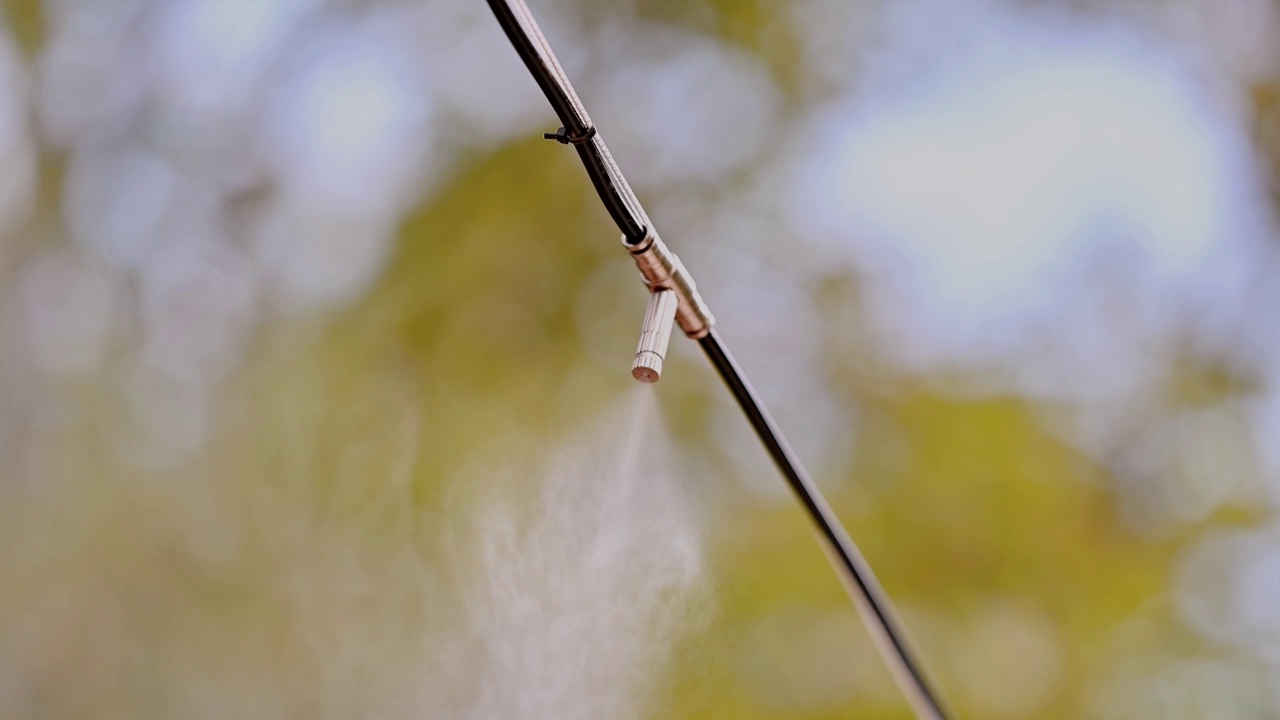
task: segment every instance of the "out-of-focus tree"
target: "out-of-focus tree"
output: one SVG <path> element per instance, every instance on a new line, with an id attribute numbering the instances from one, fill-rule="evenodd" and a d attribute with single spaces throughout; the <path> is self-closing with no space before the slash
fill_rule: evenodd
<path id="1" fill-rule="evenodd" d="M 632 388 L 626 372 L 645 295 L 572 152 L 540 138 L 555 120 L 481 1 L 115 0 L 5 4 L 0 56 L 0 714 L 6 717 L 478 717 L 510 695 L 468 603 L 483 505 L 492 492 L 536 513 L 542 450 L 581 434 Z M 897 603 L 956 706 L 967 717 L 1260 717 L 1280 708 L 1276 603 L 1277 374 L 1273 235 L 1278 17 L 1267 2 L 1163 3 L 872 2 L 553 2 L 533 8 L 655 221 L 698 279 L 724 331 Z M 616 717 L 763 718 L 909 717 L 800 513 L 702 359 L 680 340 L 656 396 L 705 550 L 706 591 L 658 639 L 672 654 L 636 665 Z M 610 655 L 575 666 L 586 698 L 644 628 L 644 616 L 586 638 L 530 631 L 533 659 Z M 569 582 L 529 601 L 554 618 L 579 611 Z M 625 583 L 589 601 L 662 606 Z M 608 703 L 590 701 L 558 715 L 584 718 Z M 664 553 L 685 546 L 637 531 Z M 660 530 L 671 517 L 635 515 Z"/>

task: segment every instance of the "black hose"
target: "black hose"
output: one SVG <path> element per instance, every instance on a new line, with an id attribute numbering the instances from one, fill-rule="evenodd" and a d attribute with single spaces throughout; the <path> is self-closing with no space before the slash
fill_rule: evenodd
<path id="1" fill-rule="evenodd" d="M 603 203 L 629 243 L 637 244 L 645 239 L 649 223 L 642 207 L 591 122 L 590 118 L 524 1 L 488 0 L 489 5 L 510 41 L 559 117 L 563 126 L 560 132 L 549 136 L 566 144 L 574 145 Z"/>
<path id="2" fill-rule="evenodd" d="M 940 694 L 933 688 L 925 667 L 913 650 L 902 625 L 874 575 L 747 380 L 714 330 L 698 340 L 710 361 L 728 387 L 779 470 L 816 525 L 822 544 L 917 716 L 931 720 L 947 720 Z M 560 131 L 547 137 L 575 146 L 599 196 L 629 243 L 641 243 L 652 230 L 647 215 L 614 161 L 532 15 L 524 0 L 487 0 L 501 26 L 563 123 Z"/>
<path id="3" fill-rule="evenodd" d="M 916 657 L 905 631 L 874 574 L 823 497 L 742 371 L 714 330 L 698 341 L 739 405 L 775 464 L 817 527 L 821 540 L 847 589 L 863 613 L 866 622 L 913 707 L 920 717 L 945 718 L 939 694 L 933 689 L 923 663 Z"/>

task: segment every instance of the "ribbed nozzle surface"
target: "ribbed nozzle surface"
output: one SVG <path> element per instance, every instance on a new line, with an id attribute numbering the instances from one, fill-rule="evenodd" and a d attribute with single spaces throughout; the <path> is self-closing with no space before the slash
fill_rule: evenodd
<path id="1" fill-rule="evenodd" d="M 632 369 L 632 375 L 638 380 L 648 383 L 657 382 L 661 376 L 676 314 L 678 299 L 675 292 L 667 289 L 651 293 L 646 310 L 639 342 Z"/>

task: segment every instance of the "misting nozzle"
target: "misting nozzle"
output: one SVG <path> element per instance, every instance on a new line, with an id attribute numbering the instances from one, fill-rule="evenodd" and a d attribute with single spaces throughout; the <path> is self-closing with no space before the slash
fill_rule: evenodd
<path id="1" fill-rule="evenodd" d="M 648 383 L 656 383 L 660 378 L 673 327 L 679 300 L 673 290 L 660 289 L 650 294 L 644 318 L 639 342 L 632 369 L 632 375 L 638 380 Z"/>

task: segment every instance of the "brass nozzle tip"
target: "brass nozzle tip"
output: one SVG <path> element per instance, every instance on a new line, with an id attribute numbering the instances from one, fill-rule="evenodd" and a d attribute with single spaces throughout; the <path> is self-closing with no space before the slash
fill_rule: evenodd
<path id="1" fill-rule="evenodd" d="M 639 351 L 633 363 L 632 376 L 637 380 L 647 383 L 656 383 L 661 377 L 664 361 L 661 355 L 649 351 Z"/>

